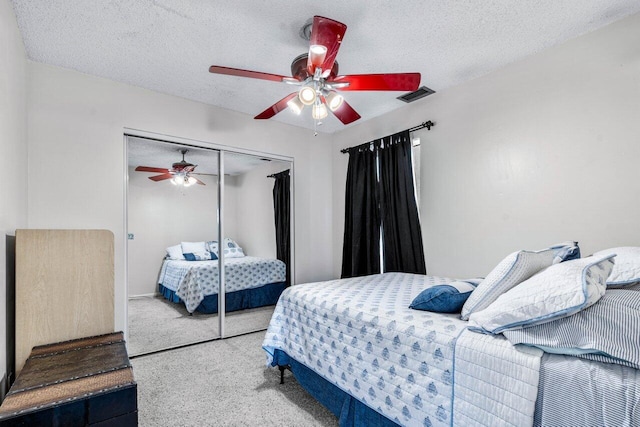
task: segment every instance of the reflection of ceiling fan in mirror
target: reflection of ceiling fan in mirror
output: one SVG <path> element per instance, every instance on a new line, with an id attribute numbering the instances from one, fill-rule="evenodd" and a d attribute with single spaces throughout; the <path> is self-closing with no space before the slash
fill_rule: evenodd
<path id="1" fill-rule="evenodd" d="M 169 179 L 175 185 L 182 185 L 186 187 L 196 184 L 205 185 L 205 183 L 191 175 L 211 175 L 213 174 L 195 173 L 194 170 L 198 166 L 185 161 L 184 157 L 188 150 L 186 149 L 181 149 L 182 159 L 180 162 L 173 163 L 170 169 L 154 167 L 140 166 L 136 167 L 135 171 L 160 173 L 160 175 L 150 176 L 149 179 L 155 181 L 161 181 Z"/>

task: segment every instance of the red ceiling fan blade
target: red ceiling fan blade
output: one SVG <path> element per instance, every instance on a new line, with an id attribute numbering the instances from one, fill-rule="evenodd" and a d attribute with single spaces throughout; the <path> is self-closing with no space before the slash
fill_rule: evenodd
<path id="1" fill-rule="evenodd" d="M 154 181 L 160 181 L 173 178 L 173 175 L 169 173 L 164 174 L 150 177 L 148 178 Z"/>
<path id="2" fill-rule="evenodd" d="M 293 92 L 282 99 L 265 110 L 253 118 L 256 119 L 268 119 L 274 116 L 281 111 L 287 108 L 287 102 L 299 94 L 297 92 Z"/>
<path id="3" fill-rule="evenodd" d="M 338 76 L 327 83 L 342 83 L 349 82 L 348 86 L 339 88 L 339 90 L 344 91 L 414 91 L 418 89 L 421 77 L 419 73 L 390 73 L 388 74 L 370 74 L 350 75 Z"/>
<path id="4" fill-rule="evenodd" d="M 220 74 L 243 77 L 259 79 L 281 82 L 285 79 L 291 79 L 291 77 L 273 74 L 254 71 L 212 65 L 209 69 L 210 73 Z"/>
<path id="5" fill-rule="evenodd" d="M 136 167 L 135 171 L 150 172 L 158 173 L 162 173 L 164 174 L 169 173 L 169 170 L 165 168 L 148 167 L 144 166 L 140 166 Z"/>
<path id="6" fill-rule="evenodd" d="M 186 173 L 193 172 L 195 168 L 198 165 L 188 165 L 190 166 L 185 166 L 182 170 L 182 172 Z"/>
<path id="7" fill-rule="evenodd" d="M 202 185 L 206 185 L 205 183 L 198 179 L 190 175 L 190 179 L 191 178 L 195 179 L 197 184 Z"/>
<path id="8" fill-rule="evenodd" d="M 361 117 L 344 99 L 342 103 L 333 113 L 342 123 L 346 125 L 351 123 L 361 118 Z"/>
<path id="9" fill-rule="evenodd" d="M 323 46 L 327 48 L 326 55 L 322 63 L 321 67 L 323 71 L 331 70 L 340 47 L 343 38 L 347 28 L 345 24 L 339 22 L 325 17 L 318 16 L 314 16 L 312 29 L 311 31 L 310 46 L 319 45 Z M 309 54 L 308 67 L 311 74 L 315 72 L 315 67 L 312 63 L 312 54 Z"/>

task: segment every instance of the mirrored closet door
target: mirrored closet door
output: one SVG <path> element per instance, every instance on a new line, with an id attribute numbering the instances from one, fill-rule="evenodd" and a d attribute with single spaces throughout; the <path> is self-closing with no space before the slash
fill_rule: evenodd
<path id="1" fill-rule="evenodd" d="M 128 346 L 130 355 L 135 356 L 210 340 L 266 329 L 280 293 L 292 283 L 293 271 L 293 162 L 274 156 L 240 153 L 225 149 L 162 141 L 127 135 L 128 180 L 127 187 Z"/>
<path id="2" fill-rule="evenodd" d="M 223 226 L 224 237 L 221 248 L 225 266 L 225 337 L 266 329 L 280 294 L 290 284 L 291 250 L 291 162 L 265 157 L 225 151 L 223 159 L 225 178 L 222 202 L 225 207 Z"/>
<path id="3" fill-rule="evenodd" d="M 127 241 L 128 297 L 128 345 L 130 355 L 143 354 L 220 337 L 217 309 L 218 265 L 212 258 L 209 243 L 218 240 L 218 181 L 219 151 L 128 136 Z"/>

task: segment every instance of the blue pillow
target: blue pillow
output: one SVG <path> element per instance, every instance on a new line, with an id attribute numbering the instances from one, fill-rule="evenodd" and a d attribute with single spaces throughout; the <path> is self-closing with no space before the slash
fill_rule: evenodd
<path id="1" fill-rule="evenodd" d="M 215 253 L 211 252 L 205 252 L 205 256 L 204 258 L 199 255 L 197 255 L 193 253 L 184 253 L 183 255 L 186 261 L 191 261 L 214 260 L 215 260 L 219 259 L 218 258 Z"/>
<path id="2" fill-rule="evenodd" d="M 471 279 L 463 281 L 457 281 L 446 284 L 434 286 L 424 290 L 414 298 L 409 307 L 412 309 L 443 313 L 459 313 L 467 299 L 482 279 Z"/>
<path id="3" fill-rule="evenodd" d="M 577 241 L 570 241 L 550 247 L 552 249 L 559 249 L 554 260 L 554 263 L 560 262 L 564 262 L 572 260 L 581 258 L 581 254 L 579 246 Z"/>

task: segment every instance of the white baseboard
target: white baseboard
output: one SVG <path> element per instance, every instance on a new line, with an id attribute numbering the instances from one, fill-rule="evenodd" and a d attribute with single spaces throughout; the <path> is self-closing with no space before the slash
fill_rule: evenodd
<path id="1" fill-rule="evenodd" d="M 160 294 L 156 293 L 149 293 L 147 294 L 131 295 L 127 298 L 131 299 L 144 298 L 154 297 Z"/>

